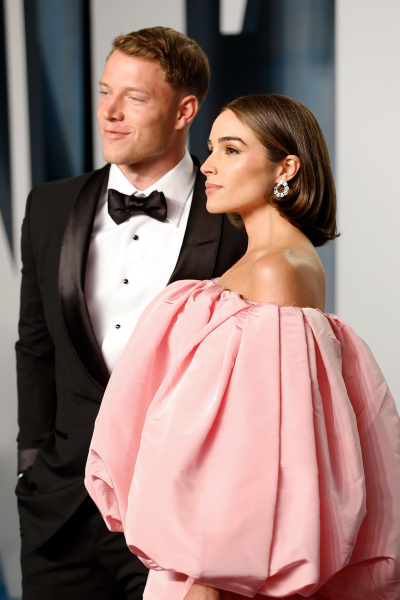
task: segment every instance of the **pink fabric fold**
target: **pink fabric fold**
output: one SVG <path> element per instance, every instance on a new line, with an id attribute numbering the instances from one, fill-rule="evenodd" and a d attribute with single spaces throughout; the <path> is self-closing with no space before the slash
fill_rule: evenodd
<path id="1" fill-rule="evenodd" d="M 111 531 L 123 531 L 129 548 L 152 569 L 145 596 L 149 600 L 182 600 L 193 580 L 228 591 L 225 600 L 238 600 L 245 597 L 302 598 L 341 600 L 398 600 L 400 596 L 400 424 L 393 398 L 370 351 L 349 326 L 334 315 L 324 315 L 318 310 L 249 302 L 209 281 L 180 281 L 166 288 L 145 310 L 114 371 L 97 418 L 87 464 L 85 484 Z"/>

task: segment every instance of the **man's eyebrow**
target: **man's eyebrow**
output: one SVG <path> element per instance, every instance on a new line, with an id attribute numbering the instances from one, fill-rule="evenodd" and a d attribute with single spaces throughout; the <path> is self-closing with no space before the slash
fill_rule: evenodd
<path id="1" fill-rule="evenodd" d="M 127 91 L 134 91 L 142 93 L 147 95 L 151 95 L 149 93 L 144 90 L 140 88 L 134 87 L 125 87 L 127 88 L 123 88 Z M 99 85 L 101 85 L 111 89 L 109 85 L 105 82 L 101 81 L 99 81 Z"/>
<path id="2" fill-rule="evenodd" d="M 246 142 L 239 137 L 233 136 L 224 136 L 218 139 L 218 143 L 222 143 L 228 141 L 237 141 L 241 143 L 246 146 L 247 146 Z M 210 144 L 212 144 L 211 140 L 209 139 L 207 143 Z"/>

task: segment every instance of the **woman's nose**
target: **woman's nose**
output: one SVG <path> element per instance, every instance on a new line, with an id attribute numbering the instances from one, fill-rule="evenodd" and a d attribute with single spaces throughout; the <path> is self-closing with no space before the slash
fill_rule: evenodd
<path id="1" fill-rule="evenodd" d="M 201 172 L 205 175 L 210 174 L 214 174 L 216 173 L 216 169 L 212 155 L 211 153 L 209 156 L 200 168 Z"/>

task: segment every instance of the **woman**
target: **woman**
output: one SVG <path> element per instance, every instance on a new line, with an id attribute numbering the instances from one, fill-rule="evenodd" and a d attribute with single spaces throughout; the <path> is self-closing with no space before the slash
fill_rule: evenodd
<path id="1" fill-rule="evenodd" d="M 214 123 L 209 140 L 210 156 L 201 169 L 206 176 L 207 208 L 211 213 L 228 212 L 236 225 L 245 227 L 249 237 L 248 252 L 218 281 L 179 281 L 168 287 L 145 310 L 113 374 L 97 420 L 87 465 L 86 485 L 110 529 L 124 532 L 129 547 L 151 570 L 144 598 L 148 600 L 185 600 L 303 597 L 337 600 L 394 600 L 400 598 L 400 425 L 393 399 L 370 351 L 349 326 L 334 315 L 324 315 L 326 278 L 315 248 L 336 237 L 335 192 L 325 141 L 313 114 L 298 102 L 279 95 L 257 95 L 240 98 L 226 106 Z"/>

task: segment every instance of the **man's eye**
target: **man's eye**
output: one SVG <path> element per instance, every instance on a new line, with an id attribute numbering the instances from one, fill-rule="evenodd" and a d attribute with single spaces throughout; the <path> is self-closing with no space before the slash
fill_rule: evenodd
<path id="1" fill-rule="evenodd" d="M 105 96 L 103 95 L 107 95 L 109 93 L 103 90 L 99 90 L 99 94 Z"/>

